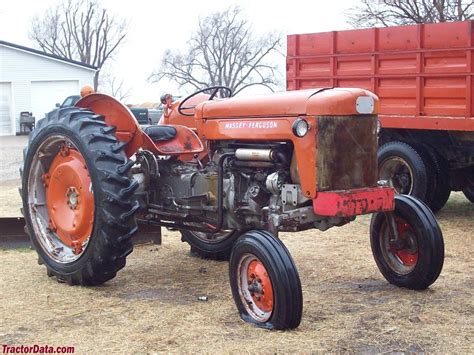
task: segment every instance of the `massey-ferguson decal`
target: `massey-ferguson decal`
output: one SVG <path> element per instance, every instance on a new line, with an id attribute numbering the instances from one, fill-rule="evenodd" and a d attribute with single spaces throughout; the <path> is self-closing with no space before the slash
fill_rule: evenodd
<path id="1" fill-rule="evenodd" d="M 278 127 L 278 122 L 274 121 L 229 121 L 231 122 L 226 122 L 222 125 L 224 129 L 277 129 Z"/>

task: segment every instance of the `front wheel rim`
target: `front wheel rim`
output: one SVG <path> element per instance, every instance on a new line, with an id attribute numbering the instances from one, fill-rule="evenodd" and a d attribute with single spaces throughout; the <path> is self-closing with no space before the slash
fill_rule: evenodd
<path id="1" fill-rule="evenodd" d="M 269 275 L 263 263 L 254 254 L 246 254 L 240 259 L 237 270 L 238 290 L 241 301 L 249 315 L 258 322 L 265 322 L 269 320 L 273 312 L 274 302 L 274 295 L 272 283 Z"/>
<path id="2" fill-rule="evenodd" d="M 395 221 L 398 234 L 398 241 L 391 241 L 388 223 L 384 223 L 381 230 L 380 246 L 382 251 L 382 255 L 389 266 L 393 271 L 401 275 L 406 275 L 413 271 L 419 259 L 419 251 L 416 234 L 411 225 L 407 221 L 400 217 L 395 217 Z"/>
<path id="3" fill-rule="evenodd" d="M 77 147 L 70 139 L 61 135 L 56 135 L 45 138 L 36 151 L 33 157 L 28 178 L 28 199 L 27 206 L 31 221 L 35 238 L 48 257 L 59 263 L 70 263 L 75 261 L 83 255 L 89 243 L 93 231 L 95 206 L 91 179 L 84 159 Z"/>

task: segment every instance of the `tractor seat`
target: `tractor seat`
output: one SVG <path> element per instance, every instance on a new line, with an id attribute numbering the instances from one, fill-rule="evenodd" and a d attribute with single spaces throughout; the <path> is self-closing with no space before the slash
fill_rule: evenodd
<path id="1" fill-rule="evenodd" d="M 152 126 L 147 126 L 144 130 L 145 133 L 155 142 L 165 141 L 173 139 L 176 135 L 177 132 L 175 127 L 171 126 L 163 125 L 150 125 Z"/>

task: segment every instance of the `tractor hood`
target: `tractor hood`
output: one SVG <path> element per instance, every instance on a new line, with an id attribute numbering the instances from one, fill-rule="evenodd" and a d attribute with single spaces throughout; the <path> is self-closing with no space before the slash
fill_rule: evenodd
<path id="1" fill-rule="evenodd" d="M 292 91 L 281 93 L 275 93 L 267 95 L 240 97 L 233 98 L 216 101 L 207 101 L 198 106 L 197 111 L 197 115 L 201 114 L 203 119 L 210 118 L 264 117 L 285 116 L 316 115 L 339 115 L 337 116 L 364 114 L 374 114 L 378 113 L 378 97 L 368 90 L 352 88 L 320 88 L 318 89 Z"/>

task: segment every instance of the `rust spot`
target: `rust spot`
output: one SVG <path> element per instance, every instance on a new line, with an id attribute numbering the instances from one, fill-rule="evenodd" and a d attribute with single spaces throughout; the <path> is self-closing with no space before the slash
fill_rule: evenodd
<path id="1" fill-rule="evenodd" d="M 344 190 L 376 186 L 377 176 L 377 154 L 376 115 L 360 115 L 358 116 L 318 116 L 317 146 L 318 191 L 336 190 Z"/>
<path id="2" fill-rule="evenodd" d="M 187 135 L 186 137 L 186 141 L 184 142 L 184 146 L 186 150 L 193 150 L 193 147 L 191 137 Z"/>

